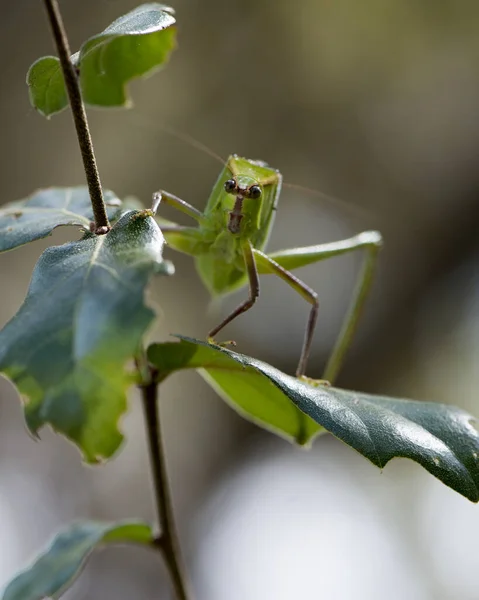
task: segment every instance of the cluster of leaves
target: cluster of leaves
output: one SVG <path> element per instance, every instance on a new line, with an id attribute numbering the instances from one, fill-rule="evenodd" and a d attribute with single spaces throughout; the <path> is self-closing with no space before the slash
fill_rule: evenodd
<path id="1" fill-rule="evenodd" d="M 24 399 L 26 423 L 34 435 L 46 423 L 75 443 L 89 463 L 109 459 L 123 442 L 118 423 L 127 406 L 126 391 L 134 383 L 141 383 L 139 373 L 130 367 L 134 360 L 143 360 L 142 339 L 156 316 L 144 301 L 145 288 L 153 274 L 170 275 L 174 270 L 171 263 L 163 259 L 164 237 L 151 212 L 127 208 L 113 192 L 104 191 L 112 230 L 100 237 L 90 232 L 92 211 L 86 187 L 43 189 L 25 200 L 5 205 L 0 211 L 0 251 L 7 251 L 51 234 L 54 227 L 70 225 L 82 229 L 81 239 L 45 250 L 36 265 L 26 299 L 17 313 L 0 333 L 0 370 L 15 384 Z M 145 355 L 158 374 L 158 382 L 182 369 L 195 369 L 213 389 L 241 415 L 295 443 L 308 446 L 316 436 L 328 430 L 381 468 L 393 457 L 407 457 L 419 463 L 440 480 L 473 502 L 479 501 L 479 437 L 470 415 L 452 406 L 390 398 L 342 390 L 293 378 L 265 363 L 221 347 L 183 337 L 179 341 L 151 344 Z M 154 3 L 143 5 L 114 22 L 104 32 L 88 40 L 72 58 L 76 66 L 85 103 L 92 105 L 127 106 L 125 82 L 162 67 L 175 45 L 175 21 L 170 8 Z M 153 544 L 153 534 L 147 524 L 81 522 L 64 531 L 30 569 L 16 577 L 4 592 L 4 600 L 33 600 L 47 596 L 56 597 L 78 572 L 85 558 L 98 544 L 120 542 Z M 27 77 L 32 104 L 47 117 L 67 106 L 67 96 L 58 58 L 44 57 L 33 64 Z"/>
<path id="2" fill-rule="evenodd" d="M 117 424 L 127 405 L 126 392 L 139 376 L 126 365 L 141 352 L 142 338 L 156 315 L 144 302 L 144 290 L 153 274 L 173 274 L 173 265 L 162 258 L 164 238 L 156 222 L 149 214 L 121 202 L 112 191 L 104 190 L 104 198 L 112 228 L 108 235 L 96 236 L 90 232 L 93 214 L 87 187 L 44 189 L 21 201 L 4 205 L 0 211 L 0 251 L 5 252 L 49 235 L 57 226 L 73 226 L 82 232 L 81 239 L 44 251 L 35 268 L 26 299 L 17 313 L 0 333 L 0 371 L 14 382 L 25 402 L 25 416 L 28 427 L 34 434 L 47 423 L 73 441 L 81 450 L 86 461 L 94 462 L 111 457 L 123 440 Z M 86 104 L 100 106 L 128 106 L 125 84 L 133 78 L 149 74 L 164 65 L 175 46 L 175 21 L 171 9 L 155 2 L 138 7 L 114 22 L 103 32 L 86 41 L 72 59 L 77 69 L 83 97 Z M 153 544 L 153 534 L 149 524 L 134 522 L 104 523 L 86 521 L 73 524 L 57 536 L 50 547 L 24 572 L 15 577 L 3 592 L 3 600 L 39 600 L 46 597 L 58 597 L 77 575 L 84 561 L 95 547 L 103 544 L 122 543 Z M 68 100 L 59 60 L 55 57 L 42 57 L 31 66 L 27 79 L 31 102 L 40 113 L 48 117 L 66 107 Z"/>
<path id="3" fill-rule="evenodd" d="M 142 5 L 116 20 L 101 33 L 88 39 L 71 58 L 78 72 L 83 101 L 88 105 L 98 107 L 129 107 L 131 103 L 126 92 L 126 83 L 135 78 L 151 74 L 161 68 L 166 62 L 175 46 L 176 31 L 174 13 L 170 7 L 156 3 Z M 59 59 L 54 56 L 45 56 L 33 63 L 28 72 L 27 79 L 31 103 L 40 113 L 48 117 L 68 107 L 68 99 Z"/>

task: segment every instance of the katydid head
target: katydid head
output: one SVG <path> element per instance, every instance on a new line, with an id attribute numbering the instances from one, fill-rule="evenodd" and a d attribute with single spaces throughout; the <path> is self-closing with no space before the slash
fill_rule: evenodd
<path id="1" fill-rule="evenodd" d="M 262 187 L 257 181 L 250 177 L 246 176 L 236 176 L 238 177 L 231 178 L 225 181 L 224 188 L 227 193 L 245 198 L 260 199 L 262 192 Z"/>
<path id="2" fill-rule="evenodd" d="M 239 175 L 225 181 L 224 188 L 227 193 L 236 196 L 235 204 L 232 211 L 229 212 L 228 229 L 231 233 L 236 234 L 240 232 L 240 227 L 243 216 L 243 201 L 245 198 L 258 199 L 262 196 L 262 188 L 258 181 L 248 176 Z"/>

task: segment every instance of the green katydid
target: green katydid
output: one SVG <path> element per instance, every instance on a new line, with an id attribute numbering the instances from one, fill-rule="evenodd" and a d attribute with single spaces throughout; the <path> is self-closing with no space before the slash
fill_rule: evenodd
<path id="1" fill-rule="evenodd" d="M 334 256 L 365 248 L 366 259 L 358 280 L 349 309 L 323 376 L 325 380 L 332 382 L 337 375 L 356 328 L 362 308 L 372 282 L 377 255 L 382 239 L 378 231 L 367 231 L 346 240 L 318 245 L 279 251 L 268 255 L 264 251 L 272 228 L 282 184 L 282 175 L 262 161 L 251 160 L 232 155 L 228 159 L 210 195 L 205 210 L 201 212 L 181 199 L 165 191 L 156 192 L 153 196 L 153 213 L 163 201 L 197 221 L 197 227 L 186 227 L 158 218 L 167 242 L 174 249 L 195 257 L 197 270 L 204 284 L 213 296 L 225 295 L 238 289 L 249 283 L 249 297 L 208 334 L 208 339 L 215 344 L 214 337 L 229 323 L 252 307 L 259 295 L 259 274 L 275 274 L 285 281 L 311 305 L 300 358 L 296 372 L 297 377 L 304 377 L 319 308 L 318 294 L 295 276 L 291 270 Z"/>

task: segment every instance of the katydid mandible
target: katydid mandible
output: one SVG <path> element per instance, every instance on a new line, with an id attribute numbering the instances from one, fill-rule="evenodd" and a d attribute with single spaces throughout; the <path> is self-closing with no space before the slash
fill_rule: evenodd
<path id="1" fill-rule="evenodd" d="M 247 159 L 232 155 L 227 161 L 208 200 L 205 210 L 201 212 L 181 199 L 165 191 L 156 192 L 153 196 L 153 213 L 163 201 L 197 221 L 197 227 L 186 227 L 158 218 L 159 222 L 168 244 L 176 250 L 194 256 L 197 270 L 206 287 L 213 296 L 225 295 L 249 284 L 249 297 L 208 334 L 209 341 L 214 342 L 214 337 L 228 324 L 253 306 L 260 294 L 259 274 L 275 274 L 287 283 L 311 305 L 296 375 L 304 378 L 310 352 L 319 306 L 317 293 L 294 275 L 291 270 L 335 256 L 362 249 L 367 253 L 347 314 L 322 378 L 332 383 L 337 375 L 351 342 L 372 281 L 378 252 L 382 239 L 378 231 L 367 231 L 346 240 L 318 245 L 280 251 L 269 254 L 264 253 L 272 227 L 282 184 L 282 174 L 261 161 Z"/>

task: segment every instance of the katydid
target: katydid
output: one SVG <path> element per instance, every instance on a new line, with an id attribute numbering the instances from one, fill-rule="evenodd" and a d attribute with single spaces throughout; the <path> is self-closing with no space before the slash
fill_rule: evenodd
<path id="1" fill-rule="evenodd" d="M 356 328 L 362 308 L 372 282 L 377 255 L 381 244 L 381 235 L 375 231 L 367 231 L 342 241 L 280 251 L 269 254 L 264 253 L 273 224 L 282 184 L 282 174 L 261 161 L 247 159 L 232 155 L 228 159 L 210 195 L 205 210 L 201 212 L 181 199 L 165 191 L 156 192 L 153 196 L 153 209 L 155 213 L 161 201 L 166 203 L 197 221 L 197 227 L 184 227 L 160 218 L 159 222 L 168 244 L 176 250 L 194 256 L 197 270 L 205 286 L 213 296 L 225 295 L 249 284 L 249 297 L 208 334 L 209 341 L 215 343 L 214 338 L 228 324 L 253 306 L 260 293 L 259 274 L 275 274 L 287 283 L 311 305 L 296 375 L 304 378 L 319 308 L 318 294 L 294 275 L 291 270 L 331 257 L 365 248 L 366 258 L 355 289 L 352 300 L 331 356 L 322 377 L 330 383 L 336 378 Z"/>

